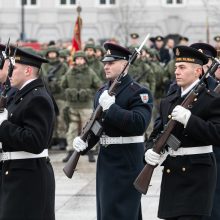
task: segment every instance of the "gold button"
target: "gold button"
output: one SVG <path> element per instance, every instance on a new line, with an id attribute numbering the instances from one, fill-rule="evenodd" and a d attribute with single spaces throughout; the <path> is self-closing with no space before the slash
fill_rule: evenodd
<path id="1" fill-rule="evenodd" d="M 5 175 L 8 175 L 10 173 L 7 171 L 6 170 Z"/>
<path id="2" fill-rule="evenodd" d="M 195 98 L 194 101 L 197 101 L 197 98 Z"/>
<path id="3" fill-rule="evenodd" d="M 182 171 L 185 172 L 186 170 L 186 168 L 184 167 L 182 167 Z"/>
<path id="4" fill-rule="evenodd" d="M 22 99 L 24 98 L 20 98 L 20 101 L 24 100 Z"/>
<path id="5" fill-rule="evenodd" d="M 169 120 L 172 116 L 170 115 L 168 115 Z"/>
<path id="6" fill-rule="evenodd" d="M 11 113 L 10 116 L 11 118 L 13 115 L 13 113 Z"/>
<path id="7" fill-rule="evenodd" d="M 36 87 L 35 90 L 36 91 L 37 91 Z"/>
<path id="8" fill-rule="evenodd" d="M 167 169 L 166 172 L 169 173 L 172 171 L 169 169 Z"/>

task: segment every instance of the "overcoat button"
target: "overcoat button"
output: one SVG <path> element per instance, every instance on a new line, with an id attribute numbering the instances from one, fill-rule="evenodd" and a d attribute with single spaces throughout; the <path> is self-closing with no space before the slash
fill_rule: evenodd
<path id="1" fill-rule="evenodd" d="M 10 173 L 7 171 L 6 170 L 5 175 L 8 175 Z"/>
<path id="2" fill-rule="evenodd" d="M 169 173 L 172 171 L 169 169 L 167 169 L 166 172 Z"/>

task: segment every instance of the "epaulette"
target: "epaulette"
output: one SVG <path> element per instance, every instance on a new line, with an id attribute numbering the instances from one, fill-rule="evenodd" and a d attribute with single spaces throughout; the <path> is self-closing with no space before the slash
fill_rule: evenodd
<path id="1" fill-rule="evenodd" d="M 136 91 L 141 88 L 141 85 L 136 82 L 132 81 L 130 84 L 129 88 L 130 88 L 134 91 Z"/>
<path id="2" fill-rule="evenodd" d="M 214 97 L 220 97 L 220 94 L 216 92 L 215 92 L 212 90 L 206 89 L 206 93 L 211 96 Z"/>

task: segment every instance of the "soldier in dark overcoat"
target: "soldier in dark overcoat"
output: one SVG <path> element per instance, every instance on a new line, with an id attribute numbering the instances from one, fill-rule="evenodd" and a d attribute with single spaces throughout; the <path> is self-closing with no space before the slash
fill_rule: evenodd
<path id="1" fill-rule="evenodd" d="M 209 90 L 204 87 L 192 104 L 186 109 L 180 105 L 190 91 L 194 88 L 199 81 L 199 78 L 202 73 L 202 66 L 209 61 L 206 55 L 193 48 L 184 46 L 176 46 L 174 50 L 176 62 L 176 70 L 175 72 L 177 84 L 179 88 L 169 93 L 166 98 L 161 101 L 160 110 L 160 117 L 155 124 L 154 129 L 147 143 L 147 150 L 145 154 L 145 159 L 148 164 L 157 165 L 161 159 L 161 155 L 152 150 L 154 140 L 163 129 L 167 122 L 171 119 L 177 121 L 175 128 L 172 133 L 180 142 L 179 146 L 169 142 L 166 147 L 166 152 L 167 156 L 162 164 L 164 166 L 161 187 L 160 200 L 159 204 L 158 217 L 162 219 L 183 220 L 200 220 L 211 214 L 214 193 L 216 181 L 216 162 L 213 152 L 212 145 L 217 145 L 220 140 L 220 96 Z"/>
<path id="2" fill-rule="evenodd" d="M 99 104 L 102 106 L 103 112 L 101 119 L 103 131 L 100 141 L 100 150 L 97 163 L 97 181 L 96 185 L 97 207 L 97 220 L 142 220 L 141 207 L 141 194 L 134 189 L 133 182 L 136 176 L 143 167 L 144 137 L 143 135 L 150 122 L 152 110 L 152 96 L 149 90 L 134 82 L 128 74 L 126 69 L 120 84 L 117 88 L 115 95 L 111 96 L 108 93 L 109 87 L 114 79 L 121 73 L 129 58 L 130 52 L 125 48 L 115 44 L 107 43 L 104 46 L 108 54 L 103 59 L 106 78 L 110 81 L 102 87 L 97 93 L 95 99 L 95 108 Z M 89 139 L 89 143 L 85 143 L 80 137 L 74 139 L 73 145 L 75 150 L 81 151 L 91 144 L 93 139 Z"/>
<path id="3" fill-rule="evenodd" d="M 53 103 L 44 86 L 43 82 L 38 76 L 39 69 L 42 63 L 48 61 L 44 59 L 18 48 L 15 58 L 15 63 L 13 73 L 10 78 L 11 86 L 18 89 L 16 95 L 11 99 L 3 113 L 0 113 L 0 141 L 2 144 L 1 162 L 1 177 L 2 179 L 0 187 L 0 220 L 55 220 L 54 206 L 55 196 L 55 183 L 53 170 L 48 157 L 48 147 L 52 137 L 55 115 Z M 11 46 L 12 53 L 15 48 Z"/>

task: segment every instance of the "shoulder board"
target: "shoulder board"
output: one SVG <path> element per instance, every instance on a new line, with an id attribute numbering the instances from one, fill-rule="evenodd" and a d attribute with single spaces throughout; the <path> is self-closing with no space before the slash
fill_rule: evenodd
<path id="1" fill-rule="evenodd" d="M 131 82 L 129 87 L 134 91 L 138 90 L 138 89 L 142 88 L 142 86 L 136 82 L 133 81 Z"/>

